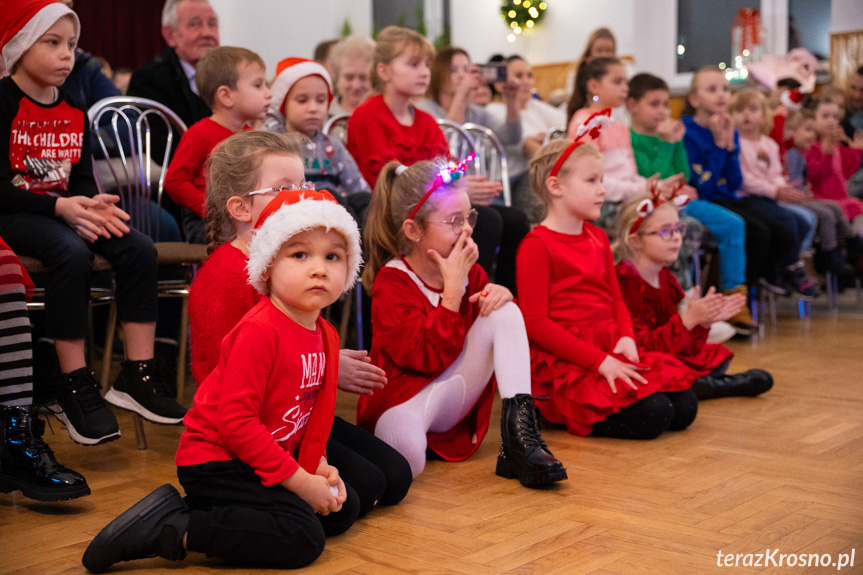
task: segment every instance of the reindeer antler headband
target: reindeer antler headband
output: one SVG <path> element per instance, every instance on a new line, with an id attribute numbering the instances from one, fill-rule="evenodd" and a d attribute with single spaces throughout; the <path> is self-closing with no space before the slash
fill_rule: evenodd
<path id="1" fill-rule="evenodd" d="M 637 208 L 637 212 L 639 216 L 630 228 L 629 234 L 635 234 L 638 230 L 643 222 L 656 208 L 665 203 L 671 202 L 676 208 L 680 209 L 686 206 L 689 200 L 689 196 L 685 195 L 678 195 L 678 193 L 686 183 L 682 179 L 671 192 L 670 200 L 666 200 L 662 199 L 659 193 L 657 181 L 652 181 L 650 187 L 650 192 L 651 198 L 645 199 L 640 202 Z"/>
<path id="2" fill-rule="evenodd" d="M 611 122 L 611 108 L 606 108 L 593 114 L 577 129 L 575 139 L 563 152 L 554 165 L 550 173 L 550 177 L 556 177 L 563 165 L 576 148 L 587 142 L 583 139 L 585 135 L 589 136 L 592 140 L 598 138 L 600 130 Z"/>

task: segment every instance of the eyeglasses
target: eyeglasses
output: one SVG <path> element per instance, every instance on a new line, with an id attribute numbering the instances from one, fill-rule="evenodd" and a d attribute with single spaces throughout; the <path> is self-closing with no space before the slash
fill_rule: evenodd
<path id="1" fill-rule="evenodd" d="M 279 187 L 266 188 L 248 192 L 248 193 L 244 195 L 250 196 L 272 193 L 280 193 L 286 191 L 315 190 L 315 183 L 313 182 L 305 181 L 300 184 L 283 185 Z"/>
<path id="2" fill-rule="evenodd" d="M 447 220 L 427 220 L 432 223 L 442 223 L 451 225 L 454 233 L 458 236 L 463 228 L 466 220 L 468 224 L 473 230 L 477 222 L 478 212 L 473 208 L 466 217 L 462 214 L 458 214 Z"/>
<path id="3" fill-rule="evenodd" d="M 688 227 L 686 223 L 680 223 L 675 225 L 664 226 L 653 232 L 639 232 L 638 235 L 647 236 L 659 236 L 662 240 L 667 241 L 671 240 L 676 232 L 682 237 L 686 234 Z"/>

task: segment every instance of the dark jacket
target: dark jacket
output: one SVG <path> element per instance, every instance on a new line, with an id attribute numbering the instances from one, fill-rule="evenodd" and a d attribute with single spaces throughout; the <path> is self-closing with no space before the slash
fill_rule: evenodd
<path id="1" fill-rule="evenodd" d="M 192 91 L 179 59 L 173 49 L 169 47 L 159 56 L 145 63 L 133 73 L 127 94 L 131 96 L 148 98 L 162 103 L 178 115 L 188 127 L 200 120 L 211 115 L 211 110 L 201 98 Z M 150 124 L 153 135 L 153 159 L 161 164 L 165 149 L 166 129 L 157 121 Z M 172 146 L 175 147 L 180 138 L 175 134 Z"/>

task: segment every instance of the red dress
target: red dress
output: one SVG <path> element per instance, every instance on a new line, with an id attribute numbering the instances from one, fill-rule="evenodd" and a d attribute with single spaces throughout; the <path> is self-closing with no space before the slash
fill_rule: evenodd
<path id="1" fill-rule="evenodd" d="M 439 305 L 442 292 L 426 285 L 407 265 L 403 258 L 389 262 L 377 275 L 373 287 L 371 318 L 374 337 L 370 352 L 371 362 L 386 371 L 388 384 L 370 396 L 361 396 L 358 401 L 357 425 L 373 433 L 379 417 L 388 409 L 401 404 L 413 397 L 455 361 L 463 350 L 466 335 L 479 314 L 479 305 L 468 301 L 469 296 L 480 291 L 488 284 L 488 276 L 478 264 L 474 264 L 469 273 L 466 290 L 458 313 Z M 472 412 L 449 432 L 427 434 L 429 448 L 449 462 L 464 460 L 477 450 L 488 429 L 495 384 L 492 377 Z"/>
<path id="2" fill-rule="evenodd" d="M 539 225 L 522 240 L 517 256 L 517 281 L 519 300 L 531 348 L 532 390 L 534 395 L 547 395 L 551 400 L 537 403 L 542 415 L 553 422 L 565 424 L 571 433 L 582 436 L 590 434 L 594 424 L 657 391 L 678 391 L 688 389 L 694 380 L 692 371 L 679 360 L 664 353 L 639 350 L 640 361 L 651 368 L 641 373 L 648 381 L 647 385 L 637 384 L 635 390 L 618 379 L 616 392 L 612 392 L 606 380 L 597 370 L 622 336 L 634 337 L 632 322 L 618 286 L 608 240 L 603 230 L 585 222 L 583 233 L 578 235 L 559 233 Z"/>
<path id="3" fill-rule="evenodd" d="M 624 262 L 616 266 L 620 290 L 631 316 L 638 346 L 646 350 L 658 351 L 674 355 L 693 370 L 696 378 L 709 374 L 725 362 L 733 357 L 733 353 L 724 345 L 707 343 L 709 329 L 699 325 L 690 330 L 686 329 L 678 312 L 678 306 L 685 296 L 672 272 L 664 267 L 660 273 L 660 287 L 656 288 L 647 283 L 630 262 Z"/>

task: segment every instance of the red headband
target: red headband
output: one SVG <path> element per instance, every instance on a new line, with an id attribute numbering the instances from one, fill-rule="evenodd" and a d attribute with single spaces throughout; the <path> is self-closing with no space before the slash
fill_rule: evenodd
<path id="1" fill-rule="evenodd" d="M 611 108 L 604 108 L 604 109 L 591 115 L 588 119 L 577 128 L 575 140 L 563 152 L 554 165 L 550 173 L 550 177 L 556 177 L 565 162 L 577 147 L 587 142 L 582 139 L 587 134 L 591 140 L 598 139 L 600 129 L 610 123 Z"/>
<path id="2" fill-rule="evenodd" d="M 629 233 L 631 235 L 636 233 L 645 219 L 659 206 L 668 202 L 660 197 L 658 189 L 658 181 L 651 181 L 650 192 L 651 197 L 640 202 L 637 208 L 638 217 L 631 227 Z M 683 195 L 677 195 L 678 191 L 686 184 L 682 179 L 671 193 L 671 197 L 669 201 L 678 209 L 685 207 L 689 200 L 689 196 Z"/>
<path id="3" fill-rule="evenodd" d="M 442 185 L 447 185 L 456 180 L 460 179 L 465 173 L 466 168 L 469 162 L 475 158 L 475 154 L 473 152 L 458 164 L 447 166 L 440 170 L 430 188 L 420 200 L 410 214 L 408 219 L 413 219 L 417 212 L 435 190 L 436 190 Z"/>

